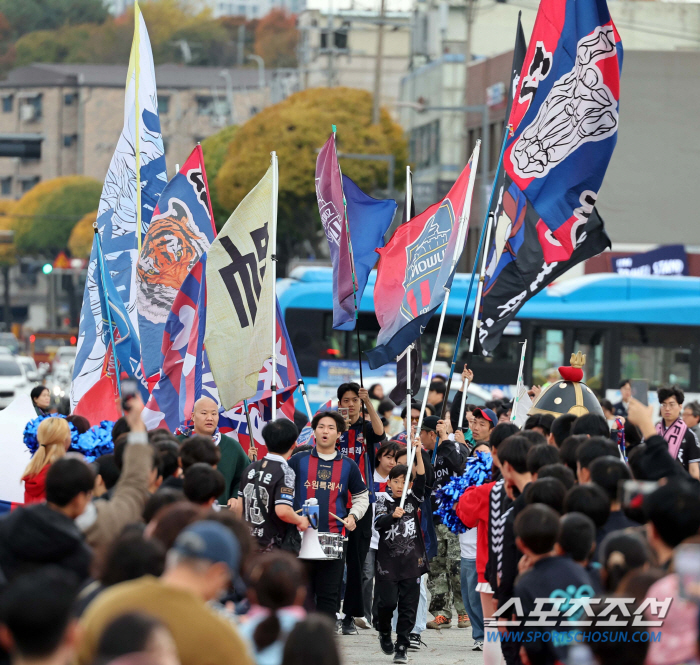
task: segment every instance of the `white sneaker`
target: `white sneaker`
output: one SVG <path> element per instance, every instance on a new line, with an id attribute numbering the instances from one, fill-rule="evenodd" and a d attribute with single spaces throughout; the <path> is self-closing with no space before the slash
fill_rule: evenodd
<path id="1" fill-rule="evenodd" d="M 365 617 L 355 617 L 355 625 L 359 628 L 365 629 L 369 629 L 372 627 Z"/>

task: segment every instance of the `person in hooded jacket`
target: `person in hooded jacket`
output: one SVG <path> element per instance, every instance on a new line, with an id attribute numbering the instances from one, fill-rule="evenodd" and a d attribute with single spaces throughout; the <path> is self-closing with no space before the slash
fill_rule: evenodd
<path id="1" fill-rule="evenodd" d="M 39 424 L 37 431 L 37 438 L 39 446 L 24 472 L 22 479 L 25 485 L 25 505 L 40 502 L 45 499 L 45 486 L 46 476 L 51 464 L 64 456 L 71 444 L 71 433 L 69 423 L 64 418 L 48 418 Z"/>
<path id="2" fill-rule="evenodd" d="M 0 520 L 0 569 L 9 582 L 22 573 L 30 573 L 44 566 L 53 564 L 72 572 L 82 581 L 88 578 L 92 554 L 74 520 L 83 513 L 91 498 L 94 485 L 94 472 L 84 461 L 76 458 L 65 458 L 52 463 L 46 475 L 46 503 L 19 507 Z"/>

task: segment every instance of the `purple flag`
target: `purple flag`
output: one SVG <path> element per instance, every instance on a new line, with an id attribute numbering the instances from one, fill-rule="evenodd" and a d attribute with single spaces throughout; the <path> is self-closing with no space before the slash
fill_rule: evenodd
<path id="1" fill-rule="evenodd" d="M 343 191 L 335 143 L 335 137 L 332 133 L 328 140 L 320 151 L 316 162 L 315 183 L 320 216 L 328 242 L 333 269 L 333 328 L 354 322 L 353 281 L 349 251 L 347 229 L 345 218 Z"/>

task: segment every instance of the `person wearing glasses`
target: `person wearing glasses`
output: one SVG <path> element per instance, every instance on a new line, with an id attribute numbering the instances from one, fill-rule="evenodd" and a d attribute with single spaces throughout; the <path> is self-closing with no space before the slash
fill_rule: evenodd
<path id="1" fill-rule="evenodd" d="M 684 399 L 684 393 L 678 385 L 661 386 L 657 391 L 662 419 L 656 426 L 656 432 L 664 438 L 668 446 L 669 452 L 673 458 L 679 461 L 692 477 L 700 480 L 700 446 L 697 438 L 692 430 L 688 428 L 681 416 Z"/>

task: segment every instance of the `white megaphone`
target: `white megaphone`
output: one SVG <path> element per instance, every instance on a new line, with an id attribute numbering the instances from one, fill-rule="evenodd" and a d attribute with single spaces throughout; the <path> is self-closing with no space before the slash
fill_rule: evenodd
<path id="1" fill-rule="evenodd" d="M 317 528 L 318 524 L 318 514 L 319 508 L 317 499 L 311 498 L 306 501 L 302 509 L 302 514 L 308 518 L 311 526 L 302 533 L 302 542 L 298 558 L 310 560 L 320 560 L 328 558 L 321 546 L 319 540 Z"/>

